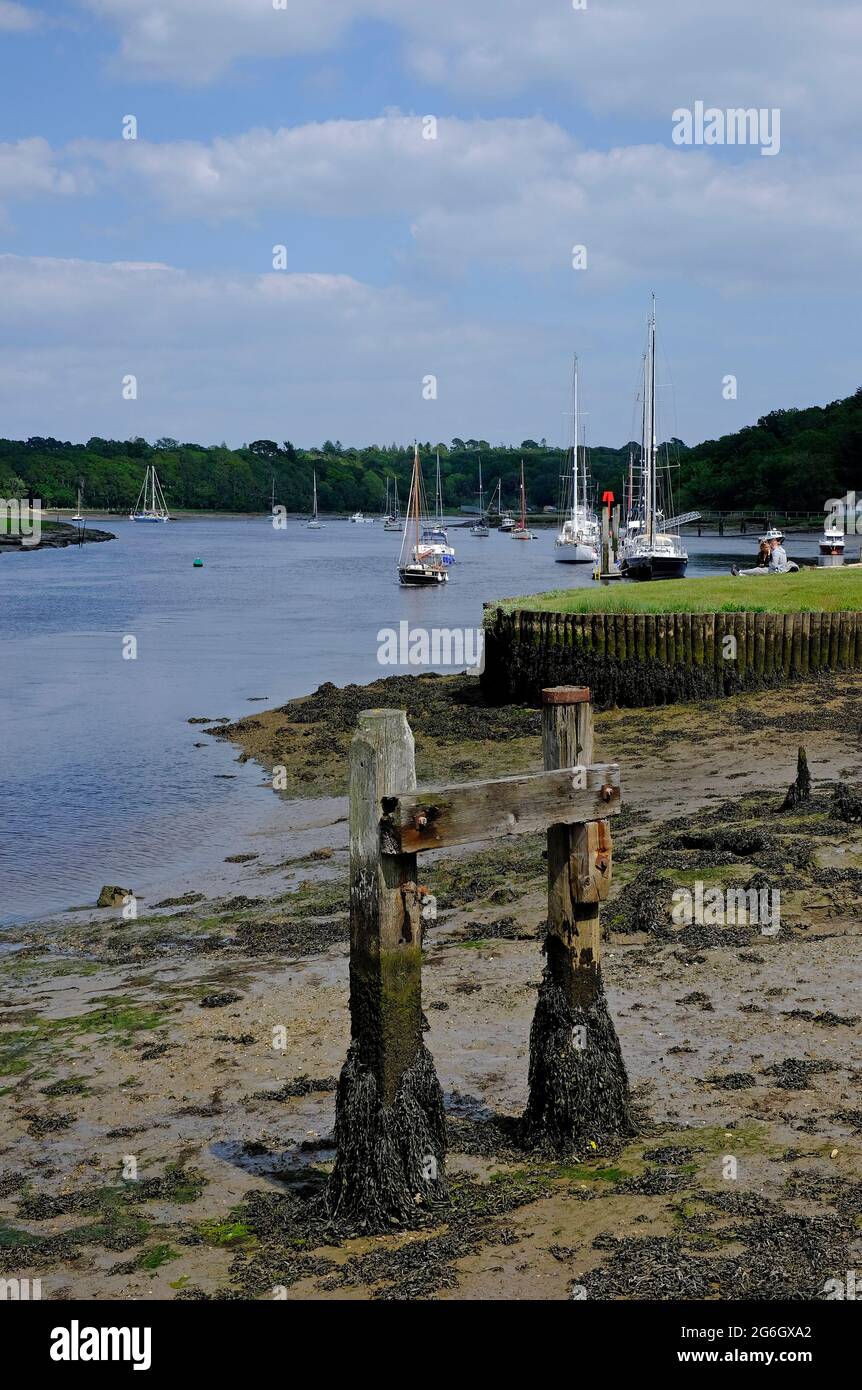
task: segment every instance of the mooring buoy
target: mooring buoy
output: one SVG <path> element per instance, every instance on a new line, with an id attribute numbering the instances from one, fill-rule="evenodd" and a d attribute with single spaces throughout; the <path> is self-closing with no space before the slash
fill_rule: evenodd
<path id="1" fill-rule="evenodd" d="M 193 562 L 194 567 L 203 567 L 203 560 L 200 558 L 195 558 Z"/>

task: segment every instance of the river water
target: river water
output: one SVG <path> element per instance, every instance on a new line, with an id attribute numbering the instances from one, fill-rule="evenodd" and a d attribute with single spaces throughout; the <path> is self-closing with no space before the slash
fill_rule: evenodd
<path id="1" fill-rule="evenodd" d="M 234 719 L 315 689 L 321 682 L 366 682 L 398 670 L 379 666 L 377 632 L 405 620 L 424 627 L 475 628 L 481 624 L 483 600 L 591 583 L 590 567 L 555 564 L 551 527 L 529 544 L 495 532 L 482 540 L 457 527 L 449 533 L 458 555 L 448 584 L 431 591 L 404 590 L 396 580 L 399 535 L 334 519 L 314 533 L 293 519 L 276 531 L 268 517 L 193 518 L 145 527 L 115 518 L 96 523 L 117 534 L 111 543 L 0 555 L 0 924 L 29 920 L 78 904 L 94 904 L 102 883 L 153 889 L 215 874 L 226 856 L 245 848 L 244 838 L 273 824 L 279 804 L 254 763 L 238 764 L 236 746 L 202 736 L 190 717 Z M 690 576 L 727 568 L 734 559 L 750 564 L 757 538 L 690 538 Z M 815 536 L 788 545 L 790 556 L 809 559 L 818 549 Z M 137 642 L 135 659 L 124 658 L 130 636 Z"/>

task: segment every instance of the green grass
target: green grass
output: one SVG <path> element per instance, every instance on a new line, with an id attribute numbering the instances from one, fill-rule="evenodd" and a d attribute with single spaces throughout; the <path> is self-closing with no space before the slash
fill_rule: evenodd
<path id="1" fill-rule="evenodd" d="M 856 568 L 812 568 L 785 575 L 770 575 L 758 578 L 721 575 L 687 579 L 641 582 L 622 582 L 585 589 L 558 590 L 504 600 L 500 605 L 506 611 L 516 609 L 565 613 L 628 613 L 848 611 L 862 609 L 862 567 Z M 493 608 L 488 610 L 488 621 L 493 622 Z"/>

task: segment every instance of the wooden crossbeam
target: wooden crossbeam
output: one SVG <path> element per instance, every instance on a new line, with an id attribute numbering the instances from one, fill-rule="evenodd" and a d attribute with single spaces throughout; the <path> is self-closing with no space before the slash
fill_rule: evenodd
<path id="1" fill-rule="evenodd" d="M 477 782 L 464 783 L 384 797 L 381 801 L 381 850 L 385 855 L 410 853 L 546 830 L 549 825 L 568 825 L 602 820 L 619 812 L 621 801 L 619 764 L 599 764 Z"/>

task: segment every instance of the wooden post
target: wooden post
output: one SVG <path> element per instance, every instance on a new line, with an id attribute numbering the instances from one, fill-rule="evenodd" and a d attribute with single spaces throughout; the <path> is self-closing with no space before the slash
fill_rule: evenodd
<path id="1" fill-rule="evenodd" d="M 575 1007 L 588 1007 L 593 998 L 595 976 L 600 964 L 601 942 L 598 899 L 583 900 L 587 825 L 551 825 L 547 832 L 548 886 L 548 918 L 546 950 L 550 972 L 568 1000 Z M 545 771 L 587 765 L 593 762 L 593 711 L 588 687 L 557 687 L 543 690 L 543 758 Z"/>
<path id="2" fill-rule="evenodd" d="M 403 1074 L 418 1053 L 422 1042 L 421 978 L 421 922 L 417 889 L 417 860 L 415 854 L 381 856 L 379 840 L 380 804 L 383 796 L 416 789 L 414 739 L 403 710 L 362 711 L 350 750 L 350 991 L 351 1033 L 360 1061 L 373 1071 L 383 1104 L 392 1105 Z"/>
<path id="3" fill-rule="evenodd" d="M 420 1205 L 436 1203 L 445 1196 L 445 1126 L 441 1093 L 432 1059 L 423 1043 L 421 993 L 421 916 L 415 853 L 381 855 L 380 828 L 382 798 L 416 790 L 414 740 L 403 710 L 362 711 L 350 749 L 350 1003 L 352 1040 L 337 1092 L 335 1134 L 337 1155 L 327 1194 L 332 1215 L 364 1230 L 381 1230 L 409 1220 Z"/>
<path id="4" fill-rule="evenodd" d="M 528 1105 L 522 1122 L 526 1142 L 566 1153 L 633 1133 L 628 1082 L 617 1036 L 607 1008 L 601 973 L 600 903 L 607 894 L 611 870 L 611 839 L 607 820 L 577 825 L 550 825 L 547 834 L 548 876 L 548 923 L 544 950 L 547 962 L 531 1032 Z M 543 690 L 543 752 L 546 771 L 593 762 L 593 719 L 589 688 L 558 687 Z"/>

